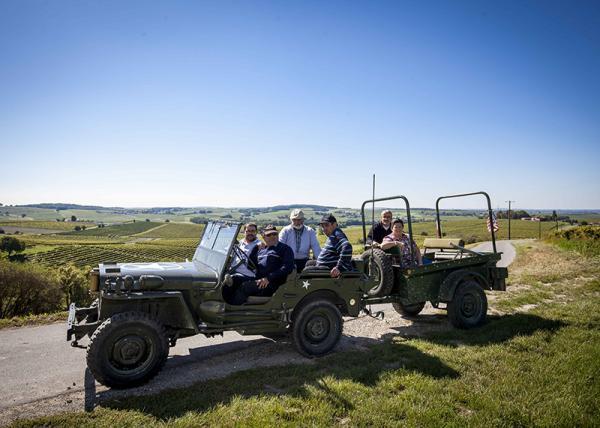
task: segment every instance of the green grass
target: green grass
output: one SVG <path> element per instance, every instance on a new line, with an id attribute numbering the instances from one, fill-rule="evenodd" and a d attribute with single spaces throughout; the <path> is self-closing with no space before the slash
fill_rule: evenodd
<path id="1" fill-rule="evenodd" d="M 548 236 L 548 240 L 554 243 L 560 247 L 569 250 L 574 250 L 585 256 L 600 256 L 600 226 L 580 226 L 561 231 L 556 231 Z"/>
<path id="2" fill-rule="evenodd" d="M 43 325 L 58 322 L 66 322 L 68 316 L 68 312 L 65 311 L 61 312 L 57 312 L 45 314 L 31 315 L 19 317 L 5 318 L 0 318 L 0 329 L 30 326 Z"/>
<path id="3" fill-rule="evenodd" d="M 188 223 L 166 223 L 158 227 L 136 234 L 135 237 L 154 238 L 165 238 L 169 239 L 186 238 L 192 238 L 199 239 L 204 228 L 204 225 Z"/>
<path id="4" fill-rule="evenodd" d="M 512 267 L 508 293 L 492 293 L 491 308 L 499 310 L 498 301 L 507 303 L 499 315 L 488 316 L 489 322 L 477 329 L 467 331 L 450 329 L 417 337 L 390 336 L 385 343 L 372 346 L 366 351 L 342 352 L 304 364 L 241 371 L 222 379 L 205 381 L 192 386 L 148 396 L 129 397 L 105 403 L 92 412 L 67 413 L 33 420 L 16 422 L 14 426 L 214 426 L 327 426 L 338 425 L 361 426 L 598 426 L 600 405 L 600 258 L 588 258 L 541 243 L 533 243 L 519 249 L 519 257 Z M 526 301 L 536 305 L 525 313 L 518 308 Z M 544 294 L 536 297 L 528 293 L 542 290 Z"/>
<path id="5" fill-rule="evenodd" d="M 26 220 L 20 221 L 4 221 L 0 219 L 0 227 L 7 226 L 21 227 L 25 228 L 40 229 L 54 230 L 61 231 L 73 231 L 75 226 L 84 226 L 88 227 L 95 226 L 95 223 L 87 222 L 75 222 L 39 221 Z"/>

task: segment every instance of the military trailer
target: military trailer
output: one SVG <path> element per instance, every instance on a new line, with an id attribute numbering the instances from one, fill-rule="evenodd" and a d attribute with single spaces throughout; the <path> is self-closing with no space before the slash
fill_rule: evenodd
<path id="1" fill-rule="evenodd" d="M 393 255 L 368 247 L 362 255 L 353 259 L 355 269 L 332 279 L 327 272 L 306 269 L 300 273 L 292 273 L 271 298 L 252 296 L 242 305 L 230 305 L 223 299 L 223 289 L 230 282 L 228 277 L 246 257 L 235 244 L 242 225 L 234 222 L 208 221 L 192 260 L 178 263 L 103 263 L 91 271 L 90 291 L 98 293 L 98 300 L 87 309 L 70 305 L 66 339 L 78 347 L 78 341 L 86 335 L 91 336 L 87 351 L 87 364 L 94 377 L 102 384 L 117 388 L 131 387 L 146 382 L 160 371 L 168 357 L 169 349 L 180 338 L 201 334 L 209 337 L 233 330 L 243 335 L 290 336 L 299 353 L 308 357 L 318 357 L 328 353 L 337 345 L 342 333 L 343 317 L 356 317 L 363 313 L 369 313 L 368 305 L 375 303 L 391 303 L 401 314 L 415 316 L 429 300 L 436 308 L 446 303 L 450 320 L 455 326 L 463 328 L 474 327 L 484 321 L 488 304 L 483 289 L 503 290 L 507 269 L 495 267 L 501 255 L 496 252 L 494 235 L 492 231 L 493 253 L 477 253 L 464 248 L 459 240 L 441 239 L 430 241 L 423 256 L 431 260 L 432 264 L 405 269 L 394 262 Z M 364 209 L 366 204 L 399 198 L 406 202 L 409 233 L 412 229 L 408 200 L 401 196 L 367 201 L 363 205 L 363 235 L 365 235 Z"/>

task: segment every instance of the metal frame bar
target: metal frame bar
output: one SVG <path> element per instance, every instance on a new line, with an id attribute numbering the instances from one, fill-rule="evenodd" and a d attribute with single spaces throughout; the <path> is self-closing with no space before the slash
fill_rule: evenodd
<path id="1" fill-rule="evenodd" d="M 408 200 L 405 196 L 401 195 L 397 196 L 374 199 L 364 201 L 361 207 L 361 212 L 363 231 L 363 242 L 366 247 L 366 234 L 365 211 L 365 206 L 371 202 L 373 205 L 377 202 L 399 199 L 404 200 L 406 207 L 408 227 L 409 236 L 411 241 L 414 240 L 412 229 L 412 223 L 410 211 L 410 205 Z M 411 260 L 412 258 L 414 261 L 413 246 L 411 242 L 410 248 Z"/>
<path id="2" fill-rule="evenodd" d="M 490 224 L 491 228 L 492 244 L 494 253 L 497 253 L 496 244 L 495 234 L 493 226 L 493 214 L 491 206 L 491 200 L 489 196 L 486 192 L 480 191 L 479 192 L 451 195 L 443 196 L 439 197 L 436 201 L 436 216 L 437 232 L 438 238 L 442 238 L 442 228 L 439 211 L 439 202 L 444 199 L 463 197 L 477 195 L 484 195 L 487 201 L 488 209 L 488 217 Z"/>

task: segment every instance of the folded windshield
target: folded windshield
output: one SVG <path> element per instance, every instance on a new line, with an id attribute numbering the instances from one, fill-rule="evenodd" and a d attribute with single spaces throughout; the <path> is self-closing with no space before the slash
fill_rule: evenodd
<path id="1" fill-rule="evenodd" d="M 220 276 L 226 260 L 227 255 L 238 234 L 240 225 L 215 222 L 207 222 L 201 241 L 195 253 L 193 260 L 201 263 L 216 271 L 218 276 Z"/>

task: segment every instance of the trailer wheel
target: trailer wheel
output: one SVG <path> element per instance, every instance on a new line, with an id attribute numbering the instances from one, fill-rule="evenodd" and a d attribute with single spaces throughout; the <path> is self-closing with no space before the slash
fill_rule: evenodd
<path id="1" fill-rule="evenodd" d="M 310 358 L 324 355 L 331 351 L 337 344 L 341 338 L 343 320 L 340 311 L 331 301 L 324 299 L 318 299 L 309 302 L 297 309 L 298 313 L 294 317 L 294 321 L 292 327 L 292 338 L 295 346 L 299 353 Z"/>
<path id="2" fill-rule="evenodd" d="M 485 320 L 487 312 L 487 298 L 484 291 L 476 281 L 468 280 L 459 284 L 454 294 L 452 301 L 449 302 L 447 308 L 449 320 L 455 327 L 465 329 L 475 327 L 483 323 Z"/>
<path id="3" fill-rule="evenodd" d="M 169 351 L 169 345 L 166 331 L 163 325 L 146 313 L 136 312 L 126 312 L 117 314 L 106 320 L 98 327 L 92 336 L 87 351 L 87 364 L 95 379 L 106 386 L 118 388 L 129 387 L 145 383 L 158 373 L 166 361 Z"/>
<path id="4" fill-rule="evenodd" d="M 413 317 L 419 314 L 423 309 L 425 305 L 425 302 L 408 305 L 402 305 L 400 302 L 392 304 L 397 313 L 404 316 Z"/>
<path id="5" fill-rule="evenodd" d="M 365 268 L 365 272 L 372 280 L 375 286 L 366 292 L 370 296 L 382 296 L 389 295 L 392 291 L 394 284 L 394 274 L 391 261 L 388 255 L 380 249 L 366 250 L 361 256 Z M 375 267 L 374 272 L 370 272 L 371 265 Z M 372 254 L 372 263 L 370 259 Z"/>

